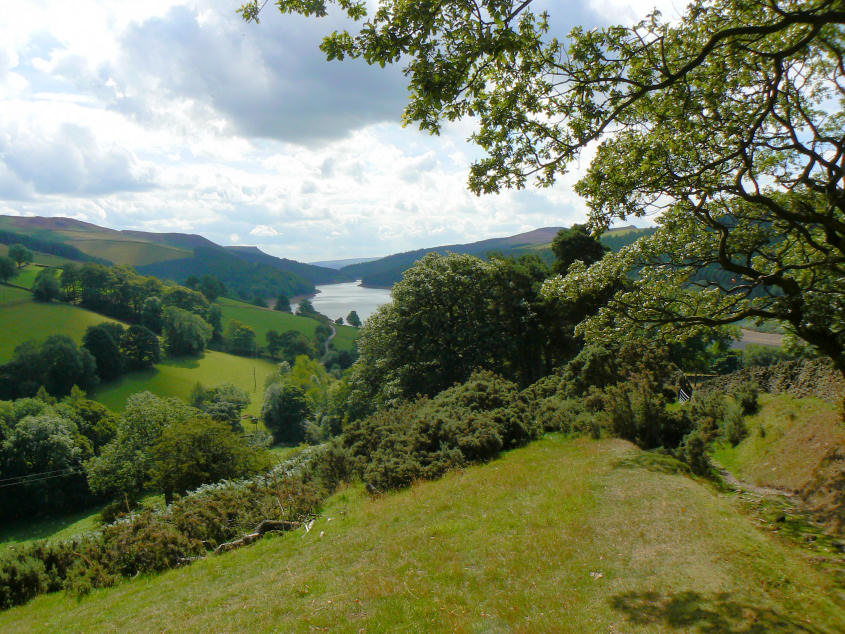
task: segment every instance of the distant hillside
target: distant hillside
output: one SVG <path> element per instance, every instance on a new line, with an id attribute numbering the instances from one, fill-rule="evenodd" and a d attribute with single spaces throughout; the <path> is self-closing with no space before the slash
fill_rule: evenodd
<path id="1" fill-rule="evenodd" d="M 232 293 L 249 298 L 254 296 L 273 297 L 283 294 L 290 296 L 314 293 L 314 285 L 353 279 L 335 270 L 271 256 L 253 247 L 223 247 L 197 234 L 158 233 L 130 230 L 119 231 L 68 218 L 22 217 L 0 216 L 0 243 L 4 242 L 4 231 L 12 242 L 21 242 L 36 250 L 82 261 L 91 260 L 132 266 L 140 273 L 183 282 L 190 275 L 214 275 L 222 281 Z"/>
<path id="2" fill-rule="evenodd" d="M 403 273 L 417 261 L 429 253 L 457 253 L 481 256 L 496 252 L 506 255 L 521 255 L 536 245 L 550 243 L 561 227 L 548 227 L 508 237 L 490 239 L 467 244 L 456 244 L 416 250 L 392 255 L 373 261 L 343 267 L 340 271 L 357 279 L 361 279 L 364 286 L 388 288 L 401 279 Z"/>
<path id="3" fill-rule="evenodd" d="M 435 252 L 440 254 L 455 253 L 468 254 L 483 257 L 495 253 L 516 257 L 528 254 L 536 255 L 549 264 L 555 260 L 551 248 L 551 243 L 562 227 L 547 227 L 508 237 L 489 239 L 472 243 L 441 246 L 395 254 L 376 260 L 343 267 L 340 272 L 361 280 L 364 286 L 388 288 L 401 279 L 404 272 L 425 255 Z M 654 230 L 626 227 L 610 230 L 601 237 L 602 241 L 615 251 Z"/>
<path id="4" fill-rule="evenodd" d="M 283 293 L 287 297 L 315 292 L 312 283 L 299 275 L 267 265 L 247 261 L 219 246 L 195 248 L 191 257 L 154 263 L 136 267 L 139 273 L 182 282 L 190 276 L 212 275 L 221 280 L 230 292 L 249 297 L 259 295 L 263 297 L 273 297 Z"/>
<path id="5" fill-rule="evenodd" d="M 346 259 L 311 262 L 312 265 L 335 269 L 340 269 L 346 266 L 378 260 L 378 257 L 372 257 L 368 258 L 350 258 Z"/>
<path id="6" fill-rule="evenodd" d="M 81 251 L 77 248 L 71 245 L 46 239 L 20 233 L 4 230 L 0 230 L 0 244 L 6 245 L 21 244 L 33 251 L 38 253 L 56 256 L 69 260 L 84 262 L 85 261 L 95 261 L 106 264 L 111 263 L 107 260 L 91 256 Z"/>
<path id="7" fill-rule="evenodd" d="M 278 258 L 265 253 L 253 246 L 231 246 L 226 248 L 229 252 L 233 253 L 242 259 L 252 263 L 266 265 L 293 273 L 309 281 L 313 284 L 327 284 L 346 281 L 352 281 L 356 278 L 346 275 L 333 268 L 303 263 L 285 258 Z"/>

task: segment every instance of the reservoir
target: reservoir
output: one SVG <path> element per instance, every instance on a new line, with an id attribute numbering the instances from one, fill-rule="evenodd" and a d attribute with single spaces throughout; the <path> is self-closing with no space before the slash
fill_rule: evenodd
<path id="1" fill-rule="evenodd" d="M 334 320 L 341 316 L 345 320 L 350 311 L 355 310 L 363 323 L 378 307 L 391 301 L 390 289 L 370 288 L 360 286 L 360 281 L 354 282 L 322 285 L 316 286 L 317 292 L 310 300 L 316 310 Z M 297 304 L 291 304 L 292 312 L 296 312 Z"/>

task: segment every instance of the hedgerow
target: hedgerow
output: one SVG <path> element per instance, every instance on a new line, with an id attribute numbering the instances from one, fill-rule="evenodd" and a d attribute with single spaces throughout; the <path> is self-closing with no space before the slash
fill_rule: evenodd
<path id="1" fill-rule="evenodd" d="M 327 449 L 302 452 L 293 459 L 267 474 L 247 480 L 222 482 L 204 486 L 172 503 L 162 510 L 149 509 L 127 515 L 97 531 L 66 541 L 53 543 L 39 542 L 9 550 L 0 556 L 0 610 L 24 603 L 37 595 L 62 589 L 77 594 L 85 594 L 94 588 L 111 586 L 121 579 L 143 573 L 160 571 L 181 565 L 253 530 L 264 519 L 302 522 L 315 513 L 323 499 L 336 485 L 337 481 L 310 464 Z"/>

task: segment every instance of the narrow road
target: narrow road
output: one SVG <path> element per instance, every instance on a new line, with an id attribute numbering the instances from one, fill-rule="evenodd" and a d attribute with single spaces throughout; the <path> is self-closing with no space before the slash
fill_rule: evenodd
<path id="1" fill-rule="evenodd" d="M 328 337 L 325 343 L 325 350 L 324 354 L 328 355 L 329 349 L 329 345 L 333 338 L 335 337 L 336 333 L 336 329 L 334 325 L 330 323 L 329 324 L 332 331 L 331 335 Z"/>

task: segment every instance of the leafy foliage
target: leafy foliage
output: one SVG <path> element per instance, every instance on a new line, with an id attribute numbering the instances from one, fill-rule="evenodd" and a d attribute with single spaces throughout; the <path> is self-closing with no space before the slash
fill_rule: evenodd
<path id="1" fill-rule="evenodd" d="M 25 264 L 32 262 L 34 257 L 32 251 L 23 245 L 18 243 L 9 246 L 8 252 L 9 256 L 17 265 L 19 269 Z"/>
<path id="2" fill-rule="evenodd" d="M 204 484 L 216 482 L 220 480 L 241 478 L 269 470 L 269 457 L 263 450 L 252 446 L 225 421 L 201 418 L 191 418 L 165 427 L 158 442 L 151 449 L 153 464 L 150 474 L 152 485 L 164 492 L 166 501 L 170 502 L 175 494 L 181 495 Z"/>
<path id="3" fill-rule="evenodd" d="M 364 419 L 352 422 L 345 427 L 342 441 L 349 454 L 352 471 L 376 488 L 382 490 L 407 486 L 415 480 L 437 478 L 450 469 L 492 459 L 504 448 L 519 446 L 537 435 L 538 430 L 527 420 L 526 409 L 519 399 L 516 385 L 489 372 L 476 372 L 467 382 L 444 391 L 431 399 L 423 398 L 379 411 Z"/>
<path id="4" fill-rule="evenodd" d="M 352 309 L 346 318 L 347 323 L 352 326 L 357 328 L 361 327 L 362 323 L 356 311 Z"/>
<path id="5" fill-rule="evenodd" d="M 262 420 L 273 435 L 274 441 L 278 443 L 297 444 L 303 441 L 305 437 L 305 420 L 310 415 L 312 410 L 304 391 L 301 387 L 286 383 L 277 382 L 272 384 L 266 389 L 262 410 Z"/>
<path id="6" fill-rule="evenodd" d="M 562 229 L 552 242 L 552 250 L 555 255 L 556 260 L 553 267 L 554 273 L 565 274 L 572 263 L 579 260 L 588 265 L 601 259 L 610 249 L 589 234 L 588 229 L 585 225 L 574 224 L 570 229 Z"/>
<path id="7" fill-rule="evenodd" d="M 302 521 L 315 512 L 326 491 L 321 480 L 275 472 L 252 479 L 206 486 L 182 498 L 160 511 L 148 510 L 128 516 L 103 528 L 100 532 L 59 543 L 40 542 L 0 554 L 0 609 L 24 603 L 38 594 L 64 589 L 80 596 L 94 589 L 113 585 L 122 578 L 176 567 L 186 558 L 200 555 L 251 530 L 263 519 Z"/>
<path id="8" fill-rule="evenodd" d="M 678 21 L 664 21 L 656 11 L 633 27 L 574 28 L 566 44 L 549 36 L 549 14 L 533 15 L 530 2 L 488 0 L 409 3 L 399 0 L 383 0 L 369 19 L 365 2 L 279 0 L 278 10 L 310 16 L 325 16 L 328 4 L 337 4 L 352 20 L 365 20 L 358 32 L 337 31 L 325 37 L 321 46 L 328 59 L 361 58 L 370 63 L 404 63 L 411 96 L 403 118 L 435 134 L 444 122 L 474 116 L 478 127 L 472 138 L 486 154 L 472 166 L 468 185 L 476 193 L 523 187 L 530 179 L 550 187 L 591 144 L 598 145 L 587 174 L 575 188 L 590 204 L 592 229 L 600 233 L 614 220 L 659 213 L 656 233 L 590 267 L 573 265 L 565 282 L 561 277 L 547 285 L 547 295 L 571 299 L 587 290 L 598 293 L 638 270 L 638 279 L 613 293 L 615 298 L 580 330 L 596 342 L 614 327 L 619 338 L 645 324 L 671 337 L 752 317 L 784 320 L 793 332 L 832 358 L 845 374 L 845 295 L 841 282 L 845 269 L 845 200 L 843 174 L 843 19 L 839 0 L 693 1 Z M 240 9 L 245 20 L 257 19 L 262 7 L 253 0 Z M 720 269 L 725 275 L 697 277 L 706 269 Z"/>
<path id="9" fill-rule="evenodd" d="M 0 518 L 9 519 L 30 515 L 69 511 L 92 501 L 92 496 L 87 486 L 82 464 L 114 437 L 116 421 L 113 414 L 100 404 L 85 398 L 84 393 L 77 389 L 58 404 L 53 399 L 27 398 L 4 402 L 0 401 L 0 497 Z"/>
<path id="10" fill-rule="evenodd" d="M 54 270 L 50 268 L 42 268 L 36 276 L 32 288 L 34 298 L 39 301 L 48 302 L 59 297 L 60 293 L 60 286 Z"/>
<path id="11" fill-rule="evenodd" d="M 228 351 L 234 354 L 238 354 L 248 356 L 253 356 L 257 353 L 256 336 L 255 331 L 241 322 L 233 319 L 227 324 L 224 336 L 224 340 Z"/>
<path id="12" fill-rule="evenodd" d="M 60 397 L 69 394 L 74 385 L 87 389 L 94 387 L 98 382 L 95 358 L 84 348 L 79 348 L 69 337 L 62 335 L 52 335 L 39 345 L 32 342 L 25 342 L 16 348 L 12 360 L 0 367 L 0 398 L 10 399 L 34 395 L 42 385 L 49 394 Z"/>
<path id="13" fill-rule="evenodd" d="M 0 282 L 5 283 L 17 273 L 15 262 L 11 258 L 4 256 L 0 256 Z"/>
<path id="14" fill-rule="evenodd" d="M 198 383 L 193 390 L 190 400 L 191 405 L 206 414 L 215 421 L 227 422 L 234 431 L 243 431 L 241 420 L 242 413 L 251 400 L 245 391 L 230 383 L 224 383 L 212 388 L 206 388 Z"/>
<path id="15" fill-rule="evenodd" d="M 486 261 L 467 255 L 442 256 L 430 254 L 414 265 L 392 290 L 393 302 L 383 306 L 366 321 L 359 340 L 360 358 L 352 370 L 351 418 L 367 413 L 374 407 L 421 395 L 432 396 L 454 384 L 467 380 L 475 369 L 489 369 L 523 385 L 528 385 L 577 352 L 579 344 L 572 336 L 572 328 L 588 304 L 546 302 L 539 294 L 539 288 L 548 271 L 536 258 L 524 258 L 517 261 L 496 258 Z"/>
<path id="16" fill-rule="evenodd" d="M 212 335 L 212 327 L 203 319 L 197 315 L 175 306 L 169 306 L 163 310 L 163 326 L 164 348 L 170 354 L 175 356 L 196 354 L 204 350 Z"/>
<path id="17" fill-rule="evenodd" d="M 128 400 L 118 423 L 115 438 L 102 449 L 101 453 L 86 464 L 86 470 L 89 486 L 96 493 L 122 500 L 125 496 L 134 501 L 148 482 L 154 463 L 152 451 L 165 429 L 171 426 L 197 417 L 197 410 L 174 398 L 166 399 L 159 398 L 148 392 L 134 394 Z"/>

